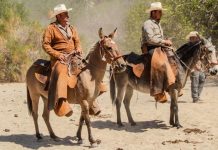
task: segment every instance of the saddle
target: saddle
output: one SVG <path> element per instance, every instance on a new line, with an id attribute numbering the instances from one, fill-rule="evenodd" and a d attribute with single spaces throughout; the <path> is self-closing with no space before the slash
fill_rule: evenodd
<path id="1" fill-rule="evenodd" d="M 66 58 L 68 59 L 65 62 L 61 61 L 60 63 L 67 65 L 68 71 L 68 85 L 70 88 L 74 88 L 77 82 L 77 77 L 78 75 L 82 70 L 85 66 L 85 65 L 83 62 L 81 57 L 80 56 L 72 55 L 73 56 L 69 55 L 71 56 Z M 49 89 L 48 88 L 48 86 L 52 69 L 51 66 L 51 62 L 47 60 L 39 59 L 32 64 L 34 65 L 36 69 L 35 76 L 37 80 L 41 83 L 45 85 L 45 90 Z"/>
<path id="2" fill-rule="evenodd" d="M 149 60 L 148 58 L 147 60 L 146 54 L 139 55 L 133 52 L 131 52 L 131 53 L 125 56 L 124 55 L 124 59 L 128 62 L 127 63 L 131 68 L 132 71 L 136 77 L 140 78 L 146 66 L 147 68 Z"/>
<path id="3" fill-rule="evenodd" d="M 48 76 L 50 76 L 51 72 L 51 65 L 50 61 L 41 59 L 36 60 L 33 64 L 33 65 L 36 69 L 35 74 L 36 79 L 41 83 L 43 84 L 47 84 L 46 83 L 48 80 Z"/>

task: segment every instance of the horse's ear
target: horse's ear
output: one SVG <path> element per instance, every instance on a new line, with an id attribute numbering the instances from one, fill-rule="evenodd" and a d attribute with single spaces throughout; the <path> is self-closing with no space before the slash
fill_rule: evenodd
<path id="1" fill-rule="evenodd" d="M 104 36 L 103 32 L 102 27 L 101 27 L 98 32 L 99 34 L 100 39 L 103 39 L 104 37 Z"/>
<path id="2" fill-rule="evenodd" d="M 113 39 L 117 31 L 117 27 L 109 36 L 112 40 Z"/>

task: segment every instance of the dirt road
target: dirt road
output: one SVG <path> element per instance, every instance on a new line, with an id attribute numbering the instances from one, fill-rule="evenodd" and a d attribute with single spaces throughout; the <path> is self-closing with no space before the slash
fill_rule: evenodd
<path id="1" fill-rule="evenodd" d="M 99 117 L 92 117 L 93 136 L 102 140 L 102 143 L 97 147 L 92 149 L 103 150 L 170 150 L 218 150 L 218 80 L 207 80 L 206 84 L 201 97 L 202 101 L 198 103 L 192 103 L 190 95 L 190 82 L 188 82 L 184 90 L 185 95 L 179 99 L 179 116 L 180 122 L 184 128 L 180 129 L 173 128 L 169 126 L 169 103 L 163 104 L 159 104 L 156 110 L 153 98 L 146 94 L 135 92 L 131 104 L 132 115 L 138 125 L 133 127 L 128 124 L 127 118 L 123 105 L 122 108 L 122 120 L 124 123 L 125 127 L 119 129 L 115 123 L 116 119 L 115 107 L 112 107 L 108 92 L 99 97 L 98 100 L 102 108 L 102 112 Z M 68 118 L 67 117 L 59 118 L 51 111 L 51 122 L 56 135 L 62 138 L 62 141 L 58 142 L 51 140 L 44 122 L 41 116 L 42 114 L 42 101 L 40 102 L 39 117 L 39 124 L 40 130 L 44 137 L 42 141 L 37 141 L 34 134 L 35 130 L 32 118 L 28 114 L 26 99 L 26 89 L 24 83 L 11 83 L 7 84 L 0 84 L 0 137 L 0 150 L 19 150 L 28 149 L 51 150 L 77 150 L 90 149 L 88 140 L 86 127 L 83 128 L 83 132 L 84 143 L 81 145 L 77 145 L 71 138 L 75 136 L 78 125 L 80 110 L 79 106 L 72 105 L 75 114 Z"/>

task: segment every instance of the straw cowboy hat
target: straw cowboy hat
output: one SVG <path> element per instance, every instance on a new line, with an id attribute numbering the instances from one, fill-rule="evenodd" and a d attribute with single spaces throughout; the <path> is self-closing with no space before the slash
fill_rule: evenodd
<path id="1" fill-rule="evenodd" d="M 65 5 L 66 4 L 58 4 L 58 5 L 54 7 L 53 11 L 50 11 L 49 14 L 49 18 L 51 19 L 57 15 L 63 13 L 64 12 L 68 12 L 72 10 L 72 8 L 67 9 Z"/>
<path id="2" fill-rule="evenodd" d="M 199 33 L 196 31 L 191 31 L 186 37 L 187 40 L 191 38 L 189 37 L 200 37 Z"/>
<path id="3" fill-rule="evenodd" d="M 151 13 L 150 12 L 155 10 L 159 10 L 164 11 L 162 10 L 166 10 L 168 9 L 164 9 L 162 6 L 161 2 L 153 2 L 152 4 L 151 2 L 150 8 L 147 10 L 146 11 L 147 13 Z"/>

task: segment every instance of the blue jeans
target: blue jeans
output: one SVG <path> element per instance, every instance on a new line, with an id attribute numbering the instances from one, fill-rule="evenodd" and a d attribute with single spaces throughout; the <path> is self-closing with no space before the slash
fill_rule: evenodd
<path id="1" fill-rule="evenodd" d="M 201 92 L 202 92 L 205 81 L 205 76 L 204 72 L 200 71 L 193 71 L 191 74 L 190 78 L 191 80 L 191 96 L 192 94 L 193 101 L 199 100 Z"/>

